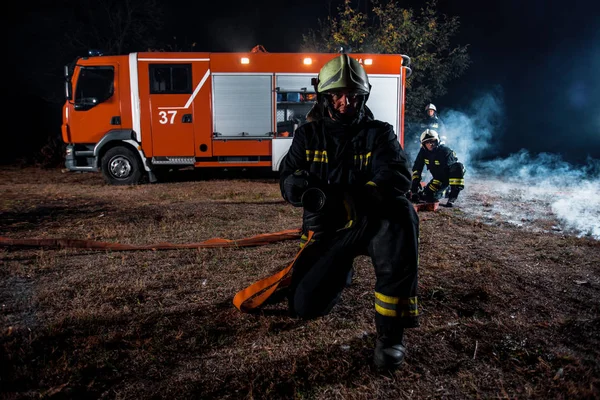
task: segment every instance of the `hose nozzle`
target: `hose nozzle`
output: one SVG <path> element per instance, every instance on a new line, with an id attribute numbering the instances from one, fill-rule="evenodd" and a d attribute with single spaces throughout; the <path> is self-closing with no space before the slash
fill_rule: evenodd
<path id="1" fill-rule="evenodd" d="M 308 211 L 313 212 L 317 212 L 321 211 L 324 207 L 326 202 L 326 196 L 323 190 L 314 187 L 306 190 L 303 194 L 301 198 L 301 202 L 303 207 Z"/>

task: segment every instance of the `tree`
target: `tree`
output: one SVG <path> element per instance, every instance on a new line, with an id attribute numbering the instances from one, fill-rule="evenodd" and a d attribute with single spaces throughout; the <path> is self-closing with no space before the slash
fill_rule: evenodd
<path id="1" fill-rule="evenodd" d="M 125 54 L 130 51 L 139 51 L 156 46 L 154 39 L 161 28 L 163 11 L 157 0 L 58 0 L 36 4 L 22 2 L 14 5 L 17 10 L 12 17 L 10 29 L 4 36 L 12 38 L 7 41 L 6 53 L 11 55 L 11 62 L 7 63 L 8 73 L 7 85 L 15 103 L 24 105 L 28 117 L 21 119 L 26 122 L 2 152 L 7 160 L 33 156 L 45 142 L 52 148 L 58 148 L 57 143 L 62 143 L 60 127 L 62 113 L 60 108 L 65 100 L 65 89 L 64 66 L 70 63 L 78 56 L 86 56 L 89 49 L 100 49 L 106 54 Z M 50 158 L 45 153 L 44 158 Z"/>
<path id="2" fill-rule="evenodd" d="M 22 19 L 12 33 L 19 38 L 19 45 L 23 48 L 30 48 L 30 51 L 23 53 L 18 73 L 27 75 L 25 79 L 29 91 L 51 103 L 60 104 L 64 101 L 64 89 L 63 66 L 71 62 L 78 56 L 86 56 L 89 49 L 99 49 L 105 54 L 125 54 L 130 51 L 138 51 L 156 46 L 154 39 L 161 28 L 163 11 L 157 0 L 61 0 L 44 5 L 40 5 L 25 10 Z"/>
<path id="3" fill-rule="evenodd" d="M 75 23 L 65 36 L 74 48 L 86 49 L 93 48 L 99 48 L 107 54 L 122 54 L 133 49 L 137 50 L 147 48 L 155 44 L 153 40 L 156 33 L 162 26 L 162 10 L 160 4 L 155 0 L 81 0 L 76 2 L 77 6 L 72 8 Z"/>
<path id="4" fill-rule="evenodd" d="M 326 21 L 319 20 L 319 28 L 303 35 L 303 51 L 336 52 L 341 46 L 354 52 L 366 52 L 388 54 L 405 54 L 410 56 L 412 73 L 407 81 L 406 119 L 415 121 L 422 116 L 425 105 L 444 95 L 447 91 L 446 86 L 453 79 L 462 75 L 468 67 L 470 60 L 467 51 L 469 45 L 452 45 L 451 40 L 458 31 L 460 25 L 458 17 L 449 17 L 439 13 L 436 0 L 430 0 L 418 10 L 400 7 L 395 1 L 373 0 L 365 13 L 353 5 L 351 0 L 345 0 L 337 9 L 337 15 L 328 17 Z"/>

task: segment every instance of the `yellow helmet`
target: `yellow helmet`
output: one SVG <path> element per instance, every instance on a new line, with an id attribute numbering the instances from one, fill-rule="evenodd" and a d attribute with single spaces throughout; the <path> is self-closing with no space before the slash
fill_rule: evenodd
<path id="1" fill-rule="evenodd" d="M 317 93 L 326 93 L 338 90 L 345 89 L 358 94 L 369 95 L 371 86 L 368 79 L 367 73 L 359 62 L 346 54 L 343 54 L 327 62 L 321 69 L 318 76 Z"/>

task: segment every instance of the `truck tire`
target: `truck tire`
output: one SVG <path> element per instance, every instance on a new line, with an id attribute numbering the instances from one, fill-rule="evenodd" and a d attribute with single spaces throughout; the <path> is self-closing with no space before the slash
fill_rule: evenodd
<path id="1" fill-rule="evenodd" d="M 113 185 L 134 185 L 139 183 L 142 177 L 142 165 L 137 155 L 129 148 L 121 146 L 117 146 L 108 150 L 104 155 L 101 163 L 103 176 L 106 182 Z"/>

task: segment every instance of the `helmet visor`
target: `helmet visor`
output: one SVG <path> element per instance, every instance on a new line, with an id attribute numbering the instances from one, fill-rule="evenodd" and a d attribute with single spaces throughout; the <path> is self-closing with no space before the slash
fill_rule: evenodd
<path id="1" fill-rule="evenodd" d="M 347 102 L 348 104 L 357 103 L 366 96 L 364 93 L 357 92 L 335 91 L 324 94 L 329 97 L 329 98 L 332 103 L 336 103 L 341 101 L 343 102 Z"/>

